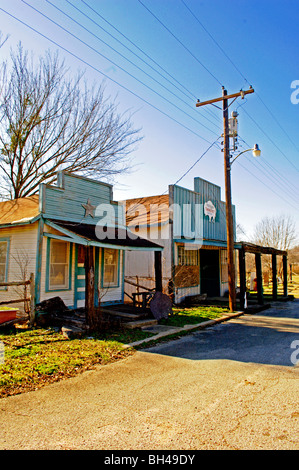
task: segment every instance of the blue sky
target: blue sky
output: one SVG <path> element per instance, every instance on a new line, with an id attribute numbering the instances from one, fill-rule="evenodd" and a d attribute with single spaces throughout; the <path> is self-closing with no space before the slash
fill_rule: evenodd
<path id="1" fill-rule="evenodd" d="M 263 155 L 258 161 L 248 152 L 238 158 L 232 168 L 232 192 L 238 221 L 249 237 L 254 226 L 262 217 L 283 214 L 291 215 L 298 224 L 298 196 L 299 144 L 298 140 L 299 106 L 291 103 L 291 83 L 298 78 L 299 35 L 298 28 L 299 6 L 297 0 L 202 0 L 25 0 L 0 1 L 0 31 L 10 37 L 0 52 L 3 58 L 20 40 L 26 49 L 33 50 L 36 55 L 44 53 L 46 49 L 58 50 L 75 75 L 78 69 L 86 69 L 86 77 L 91 83 L 105 81 L 107 94 L 116 97 L 121 112 L 129 109 L 133 114 L 133 121 L 144 137 L 133 155 L 134 171 L 121 177 L 115 182 L 114 195 L 115 200 L 165 193 L 169 185 L 177 181 L 222 133 L 222 111 L 212 106 L 201 108 L 195 108 L 197 98 L 203 101 L 222 95 L 222 84 L 230 94 L 252 86 L 256 92 L 243 99 L 238 99 L 230 106 L 230 111 L 238 110 L 240 152 L 258 143 Z M 178 183 L 192 189 L 194 177 L 199 176 L 221 186 L 224 200 L 224 179 L 223 154 L 216 144 L 204 155 L 193 169 Z"/>

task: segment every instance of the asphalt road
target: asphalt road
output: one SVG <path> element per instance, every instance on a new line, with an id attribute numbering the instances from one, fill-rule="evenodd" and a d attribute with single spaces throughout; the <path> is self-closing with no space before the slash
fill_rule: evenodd
<path id="1" fill-rule="evenodd" d="M 77 377 L 53 384 L 36 391 L 0 400 L 0 449 L 43 449 L 152 450 L 281 449 L 299 450 L 299 366 L 294 364 L 299 358 L 299 313 L 299 300 L 282 304 L 256 315 L 246 315 L 173 341 L 137 353 L 116 363 L 86 372 Z"/>

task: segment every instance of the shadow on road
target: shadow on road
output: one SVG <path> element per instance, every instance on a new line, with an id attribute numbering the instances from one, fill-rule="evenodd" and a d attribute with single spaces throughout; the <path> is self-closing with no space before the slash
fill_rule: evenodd
<path id="1" fill-rule="evenodd" d="M 193 360 L 211 360 L 224 359 L 249 363 L 257 363 L 284 366 L 294 366 L 299 360 L 299 299 L 295 301 L 273 307 L 261 314 L 255 315 L 245 315 L 200 331 L 195 332 L 182 338 L 147 349 L 146 351 L 165 355 Z"/>

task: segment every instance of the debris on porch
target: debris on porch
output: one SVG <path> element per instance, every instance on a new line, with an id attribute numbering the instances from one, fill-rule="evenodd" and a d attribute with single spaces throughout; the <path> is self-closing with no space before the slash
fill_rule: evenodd
<path id="1" fill-rule="evenodd" d="M 144 303 L 136 301 L 136 303 L 120 304 L 105 306 L 101 306 L 97 308 L 100 319 L 100 325 L 104 330 L 109 328 L 113 329 L 124 328 L 131 329 L 148 327 L 156 325 L 161 318 L 166 318 L 172 311 L 172 306 L 171 301 L 168 296 L 158 292 L 154 293 L 150 303 L 144 307 Z M 69 338 L 82 336 L 88 332 L 88 326 L 86 322 L 86 317 L 85 308 L 69 309 L 60 297 L 55 297 L 41 302 L 36 306 L 36 325 L 44 327 L 51 326 L 60 328 L 63 335 Z"/>

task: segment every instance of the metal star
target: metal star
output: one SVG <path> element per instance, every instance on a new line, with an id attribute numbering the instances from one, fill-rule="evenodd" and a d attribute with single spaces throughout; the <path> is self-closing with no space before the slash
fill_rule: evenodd
<path id="1" fill-rule="evenodd" d="M 94 218 L 94 211 L 96 208 L 96 206 L 93 206 L 91 203 L 90 199 L 88 197 L 87 203 L 82 205 L 85 210 L 85 216 L 83 217 L 87 217 L 89 215 Z"/>

